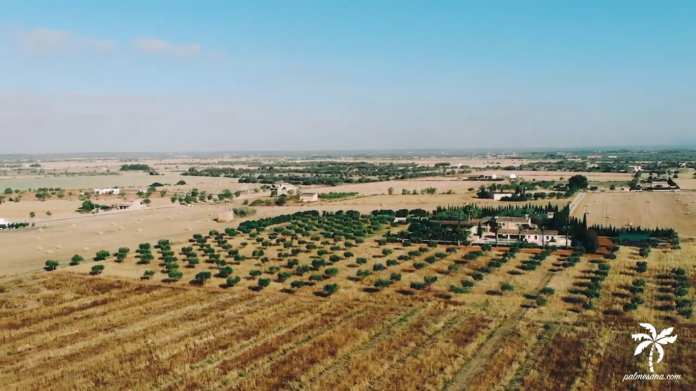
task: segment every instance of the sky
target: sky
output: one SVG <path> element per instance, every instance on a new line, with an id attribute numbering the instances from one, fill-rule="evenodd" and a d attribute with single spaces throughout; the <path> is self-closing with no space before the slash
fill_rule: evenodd
<path id="1" fill-rule="evenodd" d="M 696 1 L 561 0 L 359 1 L 123 0 L 79 1 L 0 0 L 0 153 L 33 153 L 186 151 L 410 149 L 423 148 L 559 148 L 605 146 L 696 146 Z"/>

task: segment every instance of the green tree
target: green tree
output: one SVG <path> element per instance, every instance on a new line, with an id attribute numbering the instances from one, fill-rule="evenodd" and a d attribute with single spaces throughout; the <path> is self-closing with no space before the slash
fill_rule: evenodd
<path id="1" fill-rule="evenodd" d="M 296 280 L 291 283 L 291 287 L 294 289 L 299 289 L 305 286 L 305 283 L 302 281 Z"/>
<path id="2" fill-rule="evenodd" d="M 281 272 L 277 274 L 278 280 L 279 282 L 283 282 L 289 278 L 292 277 L 292 274 L 287 272 Z"/>
<path id="3" fill-rule="evenodd" d="M 59 262 L 54 260 L 48 260 L 45 262 L 46 270 L 51 271 L 55 270 L 58 268 L 59 264 Z"/>
<path id="4" fill-rule="evenodd" d="M 101 274 L 101 273 L 105 268 L 105 266 L 103 265 L 93 265 L 91 269 L 91 273 L 92 275 L 96 275 Z"/>
<path id="5" fill-rule="evenodd" d="M 108 251 L 104 250 L 101 250 L 97 252 L 95 257 L 95 261 L 102 261 L 106 259 L 110 256 L 110 253 Z"/>
<path id="6" fill-rule="evenodd" d="M 74 266 L 75 265 L 79 265 L 80 263 L 80 262 L 84 261 L 84 258 L 81 256 L 77 254 L 75 254 L 71 259 L 70 265 Z"/>
<path id="7" fill-rule="evenodd" d="M 380 289 L 386 288 L 390 286 L 392 282 L 391 280 L 383 279 L 379 279 L 375 281 L 374 286 L 376 288 L 382 290 Z"/>
<path id="8" fill-rule="evenodd" d="M 501 286 L 501 290 L 504 291 L 512 291 L 514 290 L 514 286 L 508 283 L 503 283 Z"/>
<path id="9" fill-rule="evenodd" d="M 262 275 L 262 272 L 259 270 L 251 270 L 249 273 L 250 276 L 255 278 Z"/>
<path id="10" fill-rule="evenodd" d="M 339 285 L 337 284 L 328 284 L 323 287 L 323 291 L 327 294 L 329 295 L 333 295 L 335 293 L 339 290 Z"/>
<path id="11" fill-rule="evenodd" d="M 336 268 L 329 268 L 325 270 L 324 273 L 327 277 L 334 277 L 337 275 L 338 275 L 339 270 Z"/>
<path id="12" fill-rule="evenodd" d="M 32 218 L 34 218 L 36 216 L 35 211 L 34 213 L 33 211 L 29 213 L 29 217 Z"/>
<path id="13" fill-rule="evenodd" d="M 195 276 L 195 280 L 201 284 L 203 285 L 209 280 L 213 277 L 210 271 L 204 271 L 197 273 Z"/>
<path id="14" fill-rule="evenodd" d="M 241 281 L 241 278 L 238 276 L 234 276 L 236 277 L 230 277 L 226 279 L 226 286 L 229 287 L 233 287 Z"/>
<path id="15" fill-rule="evenodd" d="M 183 273 L 175 269 L 174 270 L 170 270 L 168 273 L 168 278 L 173 281 L 177 281 L 183 278 Z"/>
<path id="16" fill-rule="evenodd" d="M 143 278 L 146 279 L 150 279 L 155 275 L 155 271 L 151 270 L 146 270 L 145 272 L 144 270 Z"/>
<path id="17" fill-rule="evenodd" d="M 262 289 L 269 286 L 271 282 L 271 280 L 267 278 L 262 278 L 258 280 L 258 286 Z"/>

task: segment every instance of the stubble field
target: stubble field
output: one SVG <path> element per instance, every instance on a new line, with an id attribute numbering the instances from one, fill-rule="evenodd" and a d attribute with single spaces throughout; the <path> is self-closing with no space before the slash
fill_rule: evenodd
<path id="1" fill-rule="evenodd" d="M 574 210 L 574 216 L 580 218 L 587 212 L 588 224 L 612 225 L 618 227 L 640 226 L 648 228 L 661 227 L 672 227 L 683 237 L 696 237 L 696 192 L 684 191 L 682 192 L 630 192 L 588 193 Z"/>
<path id="2" fill-rule="evenodd" d="M 268 229 L 259 235 L 203 235 L 197 240 L 170 241 L 169 247 L 181 261 L 194 256 L 202 261 L 191 269 L 181 262 L 179 282 L 167 283 L 162 249 L 153 249 L 154 261 L 141 265 L 133 249 L 121 263 L 109 259 L 3 281 L 0 311 L 0 381 L 9 390 L 163 389 L 168 390 L 203 389 L 411 390 L 476 389 L 668 389 L 689 390 L 696 386 L 691 374 L 696 357 L 696 324 L 677 315 L 672 287 L 674 268 L 684 268 L 693 286 L 695 246 L 685 242 L 683 250 L 655 250 L 647 260 L 649 270 L 640 274 L 634 266 L 640 259 L 633 248 L 622 248 L 616 261 L 582 257 L 576 264 L 568 265 L 562 252 L 548 257 L 534 270 L 524 269 L 534 254 L 524 251 L 506 258 L 496 249 L 472 260 L 466 257 L 474 248 L 458 247 L 455 253 L 442 246 L 433 248 L 376 243 L 369 234 L 361 244 L 350 240 L 306 240 L 317 245 L 286 258 L 279 253 L 306 246 L 282 246 L 270 237 L 291 239 L 289 234 Z M 673 326 L 678 342 L 665 347 L 665 360 L 655 365 L 657 373 L 682 374 L 683 380 L 668 382 L 621 382 L 625 374 L 648 373 L 647 353 L 634 357 L 631 333 L 645 332 L 637 323 L 650 322 L 659 330 Z M 583 292 L 602 263 L 610 267 L 591 309 L 585 308 Z M 627 313 L 622 308 L 634 295 L 630 289 L 635 278 L 645 280 L 642 306 Z M 227 265 L 242 279 L 230 288 L 218 274 Z M 214 275 L 203 287 L 190 284 L 196 273 L 208 270 Z M 322 249 L 340 258 L 323 265 L 311 263 Z M 400 274 L 400 280 L 376 290 L 373 283 L 394 273 Z M 450 285 L 462 286 L 464 280 L 475 282 L 466 295 L 450 292 Z M 425 290 L 412 289 L 411 282 L 423 281 L 426 276 L 438 278 Z M 330 296 L 324 293 L 322 285 L 336 283 L 341 289 Z M 106 266 L 101 276 L 87 275 L 91 267 L 98 264 Z M 157 272 L 150 281 L 138 281 L 146 268 Z M 292 257 L 308 267 L 306 273 L 287 263 Z M 244 258 L 229 260 L 224 245 Z M 226 265 L 212 262 L 210 254 L 220 254 Z M 272 280 L 266 288 L 257 289 L 262 278 Z M 373 271 L 369 276 L 358 278 L 356 270 Z M 291 281 L 305 281 L 305 287 L 292 288 Z M 400 259 L 380 271 L 374 266 Z M 503 282 L 515 286 L 513 291 L 501 290 Z M 291 277 L 281 281 L 278 273 L 289 272 Z M 693 287 L 682 297 L 694 299 Z M 540 295 L 548 300 L 544 306 L 537 303 Z M 265 261 L 253 250 L 264 250 Z M 311 275 L 324 275 L 323 281 L 314 280 Z M 252 269 L 262 271 L 260 276 L 251 276 Z M 541 295 L 542 287 L 556 291 Z M 330 277 L 327 268 L 338 269 Z"/>

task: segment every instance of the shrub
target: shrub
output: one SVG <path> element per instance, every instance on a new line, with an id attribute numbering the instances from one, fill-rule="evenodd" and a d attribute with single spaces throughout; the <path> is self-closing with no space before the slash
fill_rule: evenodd
<path id="1" fill-rule="evenodd" d="M 356 260 L 356 263 L 360 265 L 366 264 L 367 263 L 367 259 L 362 257 L 358 257 Z"/>
<path id="2" fill-rule="evenodd" d="M 555 290 L 553 288 L 549 287 L 545 287 L 541 289 L 540 294 L 547 296 L 553 295 L 555 292 Z"/>
<path id="3" fill-rule="evenodd" d="M 386 269 L 386 268 L 383 264 L 379 263 L 377 263 L 373 265 L 373 271 L 382 271 Z"/>
<path id="4" fill-rule="evenodd" d="M 390 286 L 392 282 L 391 280 L 383 279 L 379 279 L 374 283 L 374 287 L 380 289 L 385 288 Z"/>
<path id="5" fill-rule="evenodd" d="M 464 288 L 456 286 L 457 285 L 451 285 L 449 289 L 450 292 L 457 294 L 465 294 L 470 293 L 469 289 Z"/>
<path id="6" fill-rule="evenodd" d="M 462 280 L 461 282 L 462 286 L 466 288 L 470 288 L 475 286 L 475 282 L 470 280 Z"/>
<path id="7" fill-rule="evenodd" d="M 462 268 L 458 265 L 456 264 L 452 264 L 448 266 L 448 271 L 450 272 L 454 272 L 459 270 Z"/>
<path id="8" fill-rule="evenodd" d="M 333 277 L 339 274 L 337 273 L 339 272 L 337 268 L 329 268 L 325 270 L 324 273 L 327 277 Z"/>
<path id="9" fill-rule="evenodd" d="M 250 276 L 255 278 L 262 275 L 262 272 L 259 270 L 251 270 L 249 273 Z"/>
<path id="10" fill-rule="evenodd" d="M 508 283 L 505 283 L 501 285 L 501 290 L 504 291 L 512 291 L 514 290 L 514 286 Z"/>
<path id="11" fill-rule="evenodd" d="M 545 306 L 548 302 L 548 301 L 545 297 L 541 296 L 538 296 L 536 300 L 536 304 L 539 306 Z"/>
<path id="12" fill-rule="evenodd" d="M 484 279 L 484 275 L 480 273 L 474 273 L 472 276 L 473 279 L 477 281 L 480 281 Z"/>
<path id="13" fill-rule="evenodd" d="M 322 275 L 318 274 L 314 274 L 309 277 L 310 282 L 311 281 L 323 281 L 324 279 L 324 277 Z"/>
<path id="14" fill-rule="evenodd" d="M 177 281 L 183 278 L 183 273 L 176 270 L 173 270 L 168 272 L 168 278 L 174 281 Z"/>
<path id="15" fill-rule="evenodd" d="M 424 283 L 428 285 L 431 285 L 438 281 L 438 277 L 436 276 L 424 276 Z"/>
<path id="16" fill-rule="evenodd" d="M 152 270 L 145 270 L 142 278 L 149 279 L 154 276 L 156 272 Z"/>
<path id="17" fill-rule="evenodd" d="M 305 283 L 302 281 L 297 280 L 290 283 L 292 289 L 297 289 L 301 288 L 305 286 Z"/>
<path id="18" fill-rule="evenodd" d="M 386 261 L 386 265 L 389 267 L 398 265 L 400 263 L 396 260 L 392 259 Z"/>
<path id="19" fill-rule="evenodd" d="M 363 279 L 367 277 L 372 274 L 369 270 L 359 270 L 356 272 L 356 276 L 361 279 Z"/>
<path id="20" fill-rule="evenodd" d="M 413 282 L 409 286 L 413 289 L 419 290 L 423 290 L 427 288 L 427 286 L 425 283 Z"/>
<path id="21" fill-rule="evenodd" d="M 397 273 L 392 273 L 390 276 L 390 280 L 395 281 L 400 281 L 401 279 L 401 274 Z"/>

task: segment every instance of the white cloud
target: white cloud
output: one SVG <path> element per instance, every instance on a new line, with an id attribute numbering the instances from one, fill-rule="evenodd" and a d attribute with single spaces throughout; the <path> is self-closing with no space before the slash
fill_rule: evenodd
<path id="1" fill-rule="evenodd" d="M 102 54 L 112 53 L 115 49 L 114 42 L 77 35 L 70 31 L 62 31 L 45 28 L 39 28 L 32 31 L 19 31 L 17 35 L 17 45 L 22 52 L 29 54 L 54 53 L 67 52 L 76 49 L 80 50 L 82 49 Z"/>
<path id="2" fill-rule="evenodd" d="M 101 40 L 92 38 L 81 38 L 80 41 L 81 46 L 100 54 L 112 54 L 115 50 L 115 46 L 113 42 L 105 40 Z"/>
<path id="3" fill-rule="evenodd" d="M 68 31 L 60 31 L 44 28 L 40 28 L 30 32 L 23 31 L 19 33 L 18 42 L 20 49 L 24 52 L 34 54 L 38 53 L 62 51 L 69 49 L 73 38 L 73 33 Z"/>
<path id="4" fill-rule="evenodd" d="M 181 56 L 195 56 L 201 53 L 201 45 L 197 43 L 182 45 L 172 44 L 154 37 L 147 37 L 145 38 L 137 38 L 135 41 L 134 46 L 137 51 L 154 54 L 171 54 Z"/>

